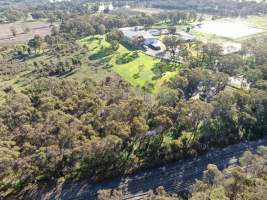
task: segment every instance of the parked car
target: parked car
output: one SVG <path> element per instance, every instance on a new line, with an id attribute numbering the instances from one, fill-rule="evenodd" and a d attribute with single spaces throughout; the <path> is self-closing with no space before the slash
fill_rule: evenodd
<path id="1" fill-rule="evenodd" d="M 153 44 L 149 44 L 148 47 L 154 50 L 161 50 L 161 47 L 157 45 Z"/>

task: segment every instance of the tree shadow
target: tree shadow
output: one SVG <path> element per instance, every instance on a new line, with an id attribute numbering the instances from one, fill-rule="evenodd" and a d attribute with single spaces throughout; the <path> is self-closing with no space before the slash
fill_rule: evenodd
<path id="1" fill-rule="evenodd" d="M 72 71 L 67 71 L 61 74 L 56 76 L 57 77 L 62 78 L 66 78 L 76 73 L 78 71 L 76 70 L 70 70 Z"/>
<path id="2" fill-rule="evenodd" d="M 122 65 L 120 64 L 126 64 L 131 62 L 138 58 L 139 56 L 137 52 L 127 52 L 129 53 L 125 53 L 121 55 L 119 55 L 116 59 L 116 64 Z"/>
<path id="3" fill-rule="evenodd" d="M 178 67 L 175 63 L 169 62 L 157 62 L 159 63 L 155 63 L 152 69 L 152 71 L 154 75 L 152 79 L 155 80 L 161 79 L 166 73 L 167 72 L 172 72 L 176 71 Z"/>
<path id="4" fill-rule="evenodd" d="M 136 48 L 134 48 L 134 46 L 125 41 L 123 41 L 122 40 L 121 45 L 127 49 L 127 50 L 132 51 L 136 50 Z"/>
<path id="5" fill-rule="evenodd" d="M 110 48 L 102 48 L 97 52 L 95 53 L 90 56 L 89 57 L 90 60 L 98 60 L 113 54 L 113 50 Z"/>

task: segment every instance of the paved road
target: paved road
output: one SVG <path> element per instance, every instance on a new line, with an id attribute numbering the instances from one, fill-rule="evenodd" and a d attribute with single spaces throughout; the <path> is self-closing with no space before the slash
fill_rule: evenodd
<path id="1" fill-rule="evenodd" d="M 248 142 L 227 147 L 228 148 L 213 150 L 206 154 L 196 159 L 192 159 L 184 160 L 171 164 L 165 166 L 152 169 L 148 169 L 131 176 L 123 178 L 118 178 L 111 181 L 107 181 L 102 183 L 89 185 L 85 183 L 74 185 L 65 185 L 60 193 L 52 191 L 44 196 L 42 196 L 42 199 L 83 200 L 95 200 L 96 196 L 96 191 L 100 189 L 114 188 L 121 189 L 123 192 L 125 200 L 144 199 L 150 189 L 154 189 L 160 186 L 164 186 L 167 192 L 177 193 L 187 189 L 196 179 L 200 179 L 202 177 L 202 173 L 206 168 L 208 164 L 216 164 L 220 170 L 237 163 L 238 159 L 243 153 L 245 151 L 249 149 L 253 152 L 256 152 L 258 146 L 263 145 L 267 145 L 267 136 L 263 139 L 255 142 Z"/>

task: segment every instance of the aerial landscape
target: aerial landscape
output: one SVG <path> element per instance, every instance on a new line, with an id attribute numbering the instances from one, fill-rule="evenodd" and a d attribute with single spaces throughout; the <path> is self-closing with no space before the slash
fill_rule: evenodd
<path id="1" fill-rule="evenodd" d="M 0 200 L 168 200 L 267 200 L 267 1 L 263 0 L 0 0 Z"/>

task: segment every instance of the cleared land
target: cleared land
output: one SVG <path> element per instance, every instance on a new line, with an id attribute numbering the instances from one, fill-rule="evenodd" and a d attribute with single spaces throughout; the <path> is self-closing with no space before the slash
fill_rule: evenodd
<path id="1" fill-rule="evenodd" d="M 252 37 L 260 37 L 267 34 L 267 17 L 266 15 L 263 15 L 259 16 L 250 16 L 247 18 L 226 18 L 214 21 L 212 21 L 208 19 L 202 23 L 208 22 L 209 21 L 210 26 L 207 31 L 201 31 L 200 28 L 195 28 L 191 30 L 191 34 L 192 34 L 197 37 L 198 40 L 205 42 L 215 42 L 219 43 L 230 42 L 241 42 Z M 210 24 L 210 22 L 216 22 L 214 23 L 216 24 L 212 23 Z M 221 23 L 226 23 L 226 26 L 225 24 Z M 220 24 L 221 26 L 218 25 Z"/>
<path id="2" fill-rule="evenodd" d="M 248 24 L 235 22 L 228 21 L 224 20 L 226 21 L 206 21 L 202 22 L 202 24 L 196 27 L 195 30 L 200 32 L 208 34 L 212 34 L 216 35 L 233 39 L 238 39 L 236 38 L 244 37 L 264 32 L 264 30 L 259 28 L 253 27 L 252 26 Z"/>
<path id="3" fill-rule="evenodd" d="M 50 25 L 50 24 L 44 21 L 39 21 L 37 22 L 21 22 L 6 24 L 0 24 L 0 44 L 4 44 L 21 43 L 26 42 L 30 39 L 33 38 L 34 35 L 39 35 L 43 37 L 44 36 L 50 33 L 51 30 Z M 17 34 L 14 38 L 10 30 L 12 27 L 16 29 Z M 30 32 L 26 33 L 25 34 L 24 30 L 26 27 L 29 28 Z"/>

